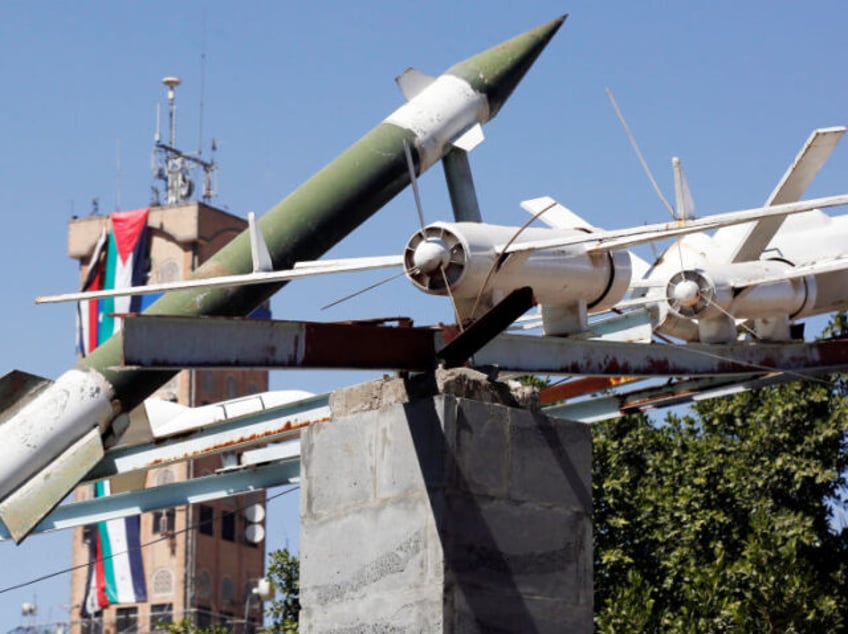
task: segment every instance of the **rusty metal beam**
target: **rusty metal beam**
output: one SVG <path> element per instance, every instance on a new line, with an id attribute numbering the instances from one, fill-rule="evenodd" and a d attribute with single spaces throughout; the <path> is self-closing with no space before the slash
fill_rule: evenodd
<path id="1" fill-rule="evenodd" d="M 568 382 L 550 386 L 540 391 L 540 402 L 544 405 L 588 395 L 610 389 L 625 384 L 635 382 L 642 379 L 630 376 L 614 377 L 606 377 L 589 376 L 570 380 Z"/>
<path id="2" fill-rule="evenodd" d="M 184 430 L 171 437 L 159 438 L 149 443 L 110 449 L 99 463 L 83 478 L 84 482 L 141 472 L 204 456 L 226 452 L 241 451 L 270 443 L 299 437 L 301 430 L 309 425 L 328 421 L 331 417 L 328 402 L 328 395 L 319 395 L 294 403 L 290 403 L 236 418 L 206 423 L 194 429 Z"/>
<path id="3" fill-rule="evenodd" d="M 134 515 L 159 509 L 226 498 L 231 496 L 297 482 L 299 478 L 300 462 L 297 458 L 226 472 L 141 490 L 60 505 L 38 524 L 32 533 L 39 533 L 75 527 Z M 0 523 L 0 541 L 11 538 L 8 529 Z"/>
<path id="4" fill-rule="evenodd" d="M 518 335 L 502 335 L 491 342 L 473 357 L 474 365 L 495 365 L 504 371 L 546 374 L 561 374 L 611 376 L 700 376 L 763 373 L 776 371 L 801 374 L 845 370 L 848 366 L 848 339 L 808 343 L 773 344 L 769 343 L 707 344 L 646 344 Z"/>
<path id="5" fill-rule="evenodd" d="M 148 368 L 185 368 L 247 367 L 258 368 L 343 368 L 421 370 L 435 367 L 436 331 L 428 328 L 393 327 L 359 323 L 326 323 L 217 318 L 155 317 L 137 316 L 126 318 L 124 326 L 124 365 Z"/>
<path id="6" fill-rule="evenodd" d="M 443 338 L 440 331 L 429 328 L 388 327 L 383 325 L 249 320 L 223 318 L 139 317 L 127 318 L 124 328 L 124 361 L 126 365 L 155 369 L 229 367 L 284 368 L 347 368 L 395 370 L 428 370 L 435 366 Z M 474 366 L 494 366 L 505 372 L 605 376 L 703 376 L 781 372 L 802 374 L 844 370 L 848 367 L 848 339 L 809 343 L 649 344 L 509 334 L 498 336 L 476 353 L 470 364 Z"/>
<path id="7" fill-rule="evenodd" d="M 797 379 L 799 377 L 785 374 L 774 373 L 765 375 L 731 375 L 720 377 L 704 377 L 675 381 L 623 393 L 617 393 L 590 398 L 584 398 L 574 401 L 545 407 L 543 411 L 550 416 L 587 423 L 594 423 L 626 415 L 690 403 L 694 401 L 725 396 L 730 394 L 778 384 Z"/>
<path id="8" fill-rule="evenodd" d="M 456 367 L 463 364 L 478 350 L 501 333 L 519 317 L 533 307 L 534 303 L 533 290 L 529 287 L 522 287 L 511 292 L 501 301 L 475 321 L 463 332 L 440 349 L 437 353 L 437 357 L 443 362 L 446 367 Z"/>

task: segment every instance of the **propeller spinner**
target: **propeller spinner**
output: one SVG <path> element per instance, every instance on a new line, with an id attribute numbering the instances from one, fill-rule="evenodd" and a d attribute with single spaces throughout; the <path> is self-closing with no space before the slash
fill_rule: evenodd
<path id="1" fill-rule="evenodd" d="M 414 234 L 409 240 L 404 251 L 404 267 L 407 277 L 415 286 L 428 293 L 445 294 L 447 286 L 454 286 L 463 275 L 467 262 L 467 253 L 459 237 L 445 227 L 437 225 L 429 225 Z"/>

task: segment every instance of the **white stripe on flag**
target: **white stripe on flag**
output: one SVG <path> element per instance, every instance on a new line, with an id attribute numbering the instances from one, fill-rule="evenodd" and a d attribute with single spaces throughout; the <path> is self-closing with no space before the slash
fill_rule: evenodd
<path id="1" fill-rule="evenodd" d="M 122 261 L 120 257 L 117 258 L 115 271 L 114 288 L 126 288 L 132 286 L 134 254 L 132 253 L 127 257 L 126 261 Z M 116 314 L 125 314 L 130 312 L 130 308 L 132 296 L 114 297 L 114 310 Z M 122 328 L 123 318 L 115 318 L 114 332 L 119 332 Z"/>
<path id="2" fill-rule="evenodd" d="M 136 602 L 131 571 L 125 520 L 121 518 L 107 521 L 107 530 L 113 556 L 112 562 L 114 573 L 114 582 L 117 595 L 113 603 L 132 603 Z"/>

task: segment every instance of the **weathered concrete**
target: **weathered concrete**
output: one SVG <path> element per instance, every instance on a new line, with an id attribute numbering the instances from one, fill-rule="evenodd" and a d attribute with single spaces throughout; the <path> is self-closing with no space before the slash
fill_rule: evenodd
<path id="1" fill-rule="evenodd" d="M 465 369 L 411 381 L 391 380 L 375 382 L 340 391 L 331 400 L 334 422 L 309 428 L 302 437 L 301 629 L 305 632 L 590 632 L 592 628 L 591 440 L 588 426 L 549 419 L 532 408 L 532 397 Z M 516 396 L 532 409 L 517 408 Z"/>

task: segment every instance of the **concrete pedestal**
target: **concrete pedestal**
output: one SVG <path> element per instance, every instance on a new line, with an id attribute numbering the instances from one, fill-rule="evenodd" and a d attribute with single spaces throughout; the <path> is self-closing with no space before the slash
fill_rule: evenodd
<path id="1" fill-rule="evenodd" d="M 498 401 L 508 401 L 501 386 L 467 374 L 440 384 L 435 395 L 413 394 L 402 380 L 385 381 L 349 388 L 333 396 L 334 421 L 309 428 L 302 437 L 301 556 L 301 632 L 398 632 L 592 632 L 591 438 L 589 428 L 579 423 L 563 422 Z"/>

